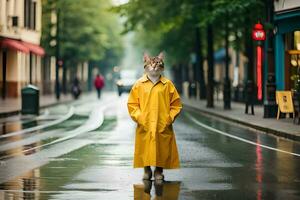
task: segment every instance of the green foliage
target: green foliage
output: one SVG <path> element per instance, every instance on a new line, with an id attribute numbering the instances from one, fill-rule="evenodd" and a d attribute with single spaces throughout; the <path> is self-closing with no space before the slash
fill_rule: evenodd
<path id="1" fill-rule="evenodd" d="M 116 65 L 122 55 L 122 42 L 120 32 L 121 32 L 120 25 L 116 17 L 113 13 L 109 12 L 107 8 L 111 7 L 110 1 L 104 0 L 63 0 L 57 1 L 45 0 L 43 3 L 43 27 L 42 44 L 50 55 L 55 55 L 55 48 L 50 46 L 50 41 L 54 39 L 51 35 L 51 27 L 56 26 L 55 24 L 51 26 L 50 14 L 51 16 L 51 10 L 59 11 L 59 32 L 60 56 L 70 65 L 74 65 L 79 62 L 88 61 L 96 61 L 108 59 L 113 59 Z M 109 64 L 114 64 L 110 60 Z"/>
<path id="2" fill-rule="evenodd" d="M 213 24 L 215 37 L 214 38 L 215 48 L 219 48 L 224 46 L 224 41 L 226 18 L 227 17 L 230 34 L 231 35 L 240 37 L 231 43 L 231 45 L 240 49 L 242 48 L 245 40 L 251 40 L 250 31 L 254 23 L 260 20 L 264 22 L 264 0 L 200 0 L 172 0 L 168 1 L 150 0 L 131 0 L 126 4 L 113 8 L 113 10 L 126 18 L 124 32 L 136 30 L 138 32 L 137 43 L 142 47 L 154 52 L 165 50 L 168 54 L 167 58 L 170 58 L 171 63 L 185 61 L 189 59 L 189 55 L 195 46 L 195 34 L 194 30 L 196 26 L 200 27 L 203 33 L 208 23 Z M 202 39 L 207 38 L 202 35 Z"/>

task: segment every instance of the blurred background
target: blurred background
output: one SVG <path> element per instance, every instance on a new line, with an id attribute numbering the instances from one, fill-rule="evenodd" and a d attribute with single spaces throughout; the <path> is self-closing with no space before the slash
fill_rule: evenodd
<path id="1" fill-rule="evenodd" d="M 241 102 L 247 101 L 247 87 L 257 98 L 253 99 L 257 104 L 269 103 L 265 107 L 267 111 L 266 116 L 273 117 L 276 109 L 271 106 L 276 90 L 292 90 L 299 93 L 300 26 L 298 22 L 299 16 L 299 1 L 263 0 L 241 0 L 229 1 L 223 0 L 205 1 L 191 0 L 169 1 L 162 2 L 146 0 L 140 1 L 110 0 L 2 0 L 0 5 L 1 13 L 0 35 L 1 39 L 0 68 L 0 87 L 2 99 L 20 97 L 22 88 L 28 84 L 32 84 L 39 88 L 41 95 L 55 95 L 56 99 L 70 92 L 72 83 L 76 77 L 80 82 L 82 91 L 93 91 L 93 80 L 97 73 L 103 74 L 106 81 L 106 90 L 116 89 L 116 79 L 120 78 L 120 70 L 125 69 L 131 69 L 135 71 L 137 77 L 143 73 L 142 64 L 142 58 L 143 52 L 148 52 L 153 56 L 164 50 L 166 56 L 166 75 L 173 79 L 177 88 L 186 97 L 192 96 L 207 100 L 208 107 L 213 107 L 214 99 L 223 99 L 226 108 L 230 108 L 230 100 Z M 255 30 L 262 30 L 263 38 L 252 38 Z M 257 55 L 257 46 L 261 55 Z"/>
<path id="2" fill-rule="evenodd" d="M 79 0 L 0 0 L 0 199 L 144 199 L 258 199 L 299 199 L 300 193 L 300 51 L 300 0 Z M 136 80 L 144 74 L 143 61 L 144 52 L 156 57 L 162 51 L 165 56 L 165 76 L 172 80 L 180 94 L 183 105 L 181 113 L 174 124 L 182 169 L 166 171 L 166 182 L 160 184 L 142 183 L 142 169 L 132 169 L 136 125 L 128 115 L 127 104 L 128 93 Z"/>

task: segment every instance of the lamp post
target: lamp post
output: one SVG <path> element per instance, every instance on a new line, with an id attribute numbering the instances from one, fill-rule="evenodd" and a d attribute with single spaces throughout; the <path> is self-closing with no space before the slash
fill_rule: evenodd
<path id="1" fill-rule="evenodd" d="M 262 41 L 264 41 L 266 37 L 265 32 L 263 26 L 259 21 L 257 24 L 255 24 L 252 30 L 252 39 L 257 42 L 256 43 L 256 64 L 255 62 L 256 68 L 256 80 L 257 96 L 255 99 L 254 97 L 255 92 L 253 79 L 252 77 L 252 73 L 251 66 L 252 62 L 249 62 L 248 69 L 248 78 L 246 88 L 246 100 L 245 98 L 246 104 L 245 113 L 248 114 L 248 106 L 251 106 L 251 114 L 254 115 L 254 99 L 262 100 L 262 87 L 263 83 L 262 76 L 262 64 L 263 56 L 262 51 L 263 53 L 263 48 Z"/>
<path id="2" fill-rule="evenodd" d="M 252 39 L 257 42 L 256 43 L 256 76 L 257 82 L 256 80 L 257 92 L 257 98 L 258 100 L 262 100 L 262 72 L 262 67 L 263 53 L 262 55 L 263 50 L 262 41 L 266 40 L 265 39 L 265 32 L 263 26 L 259 21 L 257 24 L 255 24 L 252 30 Z M 248 114 L 248 106 L 251 106 L 251 114 L 255 115 L 254 114 L 254 107 L 253 109 L 254 101 L 254 97 L 253 97 L 255 93 L 254 86 L 252 79 L 249 77 L 252 77 L 251 72 L 252 74 L 251 70 L 248 70 L 248 77 L 246 93 L 246 106 L 245 113 Z"/>
<path id="3" fill-rule="evenodd" d="M 262 76 L 262 68 L 263 52 L 263 48 L 262 41 L 264 41 L 266 37 L 266 35 L 263 26 L 259 21 L 258 23 L 254 25 L 252 32 L 252 39 L 257 42 L 256 45 L 256 74 L 257 82 L 256 80 L 257 88 L 257 98 L 258 100 L 262 100 L 262 81 L 263 83 Z"/>

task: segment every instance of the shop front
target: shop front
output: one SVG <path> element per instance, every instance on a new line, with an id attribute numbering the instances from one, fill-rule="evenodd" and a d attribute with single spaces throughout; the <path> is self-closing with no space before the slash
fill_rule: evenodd
<path id="1" fill-rule="evenodd" d="M 274 48 L 275 52 L 274 56 L 275 66 L 276 90 L 280 93 L 289 92 L 291 95 L 293 100 L 290 101 L 293 108 L 290 112 L 294 114 L 294 123 L 296 118 L 298 119 L 298 124 L 300 121 L 300 57 L 300 2 L 290 0 L 284 1 L 275 1 L 274 6 L 275 7 L 274 24 L 275 25 L 274 30 L 275 37 L 274 42 Z M 277 113 L 277 119 L 279 116 Z M 283 100 L 287 102 L 284 98 Z"/>
<path id="2" fill-rule="evenodd" d="M 43 48 L 38 45 L 23 41 L 7 38 L 0 38 L 0 86 L 1 96 L 3 99 L 7 97 L 16 97 L 20 96 L 21 88 L 30 83 L 31 84 L 39 85 L 41 82 L 41 59 L 45 53 Z"/>
<path id="3" fill-rule="evenodd" d="M 276 86 L 277 90 L 294 90 L 298 88 L 297 82 L 299 78 L 300 59 L 300 2 L 295 1 L 293 6 L 288 7 L 284 9 L 279 9 L 277 6 L 277 12 L 275 12 L 274 20 L 275 24 L 274 32 L 275 34 L 275 66 L 276 82 Z M 299 5 L 294 5 L 298 3 Z"/>

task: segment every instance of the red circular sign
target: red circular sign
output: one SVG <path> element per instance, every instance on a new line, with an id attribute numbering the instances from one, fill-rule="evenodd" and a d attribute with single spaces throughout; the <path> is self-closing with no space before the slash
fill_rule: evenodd
<path id="1" fill-rule="evenodd" d="M 252 39 L 257 41 L 261 41 L 265 40 L 266 36 L 265 32 L 263 28 L 263 25 L 259 23 L 258 23 L 254 25 L 252 32 Z"/>

